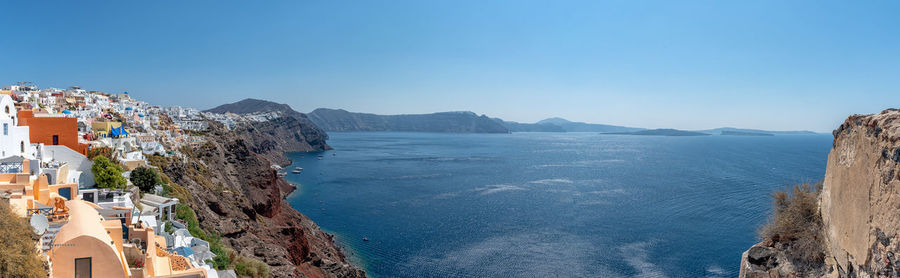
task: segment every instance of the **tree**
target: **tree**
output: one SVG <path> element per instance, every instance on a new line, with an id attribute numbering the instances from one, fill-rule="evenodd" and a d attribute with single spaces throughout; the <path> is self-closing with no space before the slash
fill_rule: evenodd
<path id="1" fill-rule="evenodd" d="M 106 156 L 96 156 L 93 160 L 93 164 L 91 168 L 97 186 L 101 188 L 120 189 L 124 189 L 128 181 L 121 175 L 123 171 L 120 165 L 111 162 Z"/>
<path id="2" fill-rule="evenodd" d="M 12 212 L 8 204 L 4 202 L 0 202 L 0 234 L 0 249 L 4 250 L 0 254 L 0 277 L 48 277 L 38 251 L 35 247 L 38 237 L 33 234 L 32 229 L 26 220 L 18 216 Z"/>
<path id="3" fill-rule="evenodd" d="M 145 167 L 138 167 L 132 171 L 130 177 L 130 181 L 142 191 L 145 192 L 151 192 L 154 188 L 154 187 L 160 183 L 160 177 L 154 169 Z"/>

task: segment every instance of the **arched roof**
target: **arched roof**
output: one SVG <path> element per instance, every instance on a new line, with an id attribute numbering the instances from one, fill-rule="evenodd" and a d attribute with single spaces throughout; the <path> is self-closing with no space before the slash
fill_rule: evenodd
<path id="1" fill-rule="evenodd" d="M 69 212 L 69 222 L 61 227 L 54 240 L 54 249 L 65 244 L 68 241 L 84 236 L 95 238 L 110 248 L 113 252 L 117 252 L 113 244 L 112 239 L 102 225 L 102 219 L 98 211 L 84 201 L 80 200 L 73 200 L 65 202 Z"/>

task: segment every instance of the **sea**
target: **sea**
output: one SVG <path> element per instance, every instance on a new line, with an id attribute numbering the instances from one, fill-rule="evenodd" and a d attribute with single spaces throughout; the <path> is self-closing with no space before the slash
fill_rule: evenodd
<path id="1" fill-rule="evenodd" d="M 288 169 L 303 167 L 301 174 L 287 174 L 287 179 L 299 186 L 288 198 L 290 204 L 335 237 L 351 261 L 373 277 L 737 277 L 742 252 L 758 241 L 755 231 L 771 217 L 771 192 L 799 183 L 820 181 L 824 177 L 827 155 L 832 145 L 832 135 L 724 136 L 677 137 L 563 133 L 459 134 L 378 132 L 332 132 L 328 141 L 334 151 L 288 154 L 293 163 Z"/>

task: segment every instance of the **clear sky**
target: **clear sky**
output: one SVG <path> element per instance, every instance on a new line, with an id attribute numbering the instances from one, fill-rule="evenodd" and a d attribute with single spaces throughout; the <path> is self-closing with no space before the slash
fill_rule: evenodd
<path id="1" fill-rule="evenodd" d="M 768 129 L 830 131 L 849 114 L 877 112 L 900 103 L 900 1 L 887 1 L 439 1 L 384 1 L 3 1 L 0 5 L 0 84 L 31 80 L 42 87 L 76 86 L 109 92 L 126 91 L 153 104 L 191 106 L 203 109 L 249 97 L 266 99 L 289 104 L 302 113 L 321 107 L 386 114 L 468 110 L 508 120 L 532 122 L 555 115 L 577 121 L 657 128 L 699 129 L 726 126 Z"/>

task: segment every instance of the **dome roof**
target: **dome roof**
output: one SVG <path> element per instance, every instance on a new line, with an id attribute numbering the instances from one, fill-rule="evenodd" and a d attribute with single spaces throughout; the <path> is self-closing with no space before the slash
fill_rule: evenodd
<path id="1" fill-rule="evenodd" d="M 60 245 L 79 237 L 86 236 L 95 238 L 102 242 L 106 243 L 111 248 L 115 248 L 112 244 L 111 239 L 102 225 L 102 219 L 98 211 L 84 201 L 80 200 L 65 201 L 66 206 L 69 210 L 69 222 L 62 226 L 54 239 L 55 244 Z"/>

